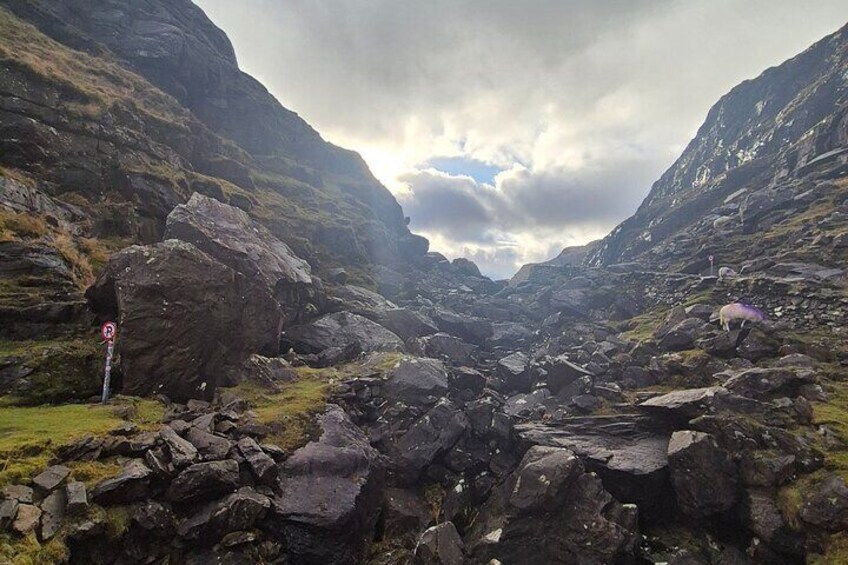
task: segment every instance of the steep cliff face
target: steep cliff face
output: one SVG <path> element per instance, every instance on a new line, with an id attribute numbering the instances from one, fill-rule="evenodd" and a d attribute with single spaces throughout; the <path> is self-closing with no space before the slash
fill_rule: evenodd
<path id="1" fill-rule="evenodd" d="M 822 181 L 845 176 L 848 151 L 848 27 L 844 27 L 797 56 L 732 89 L 710 110 L 707 119 L 681 156 L 655 184 L 635 215 L 618 226 L 588 259 L 593 266 L 638 260 L 657 266 L 683 268 L 703 260 L 718 247 L 727 258 L 743 259 L 758 251 L 754 243 L 734 236 L 768 231 L 776 220 L 761 224 L 756 221 L 781 209 L 800 216 L 815 206 L 820 198 L 831 198 L 838 190 L 820 186 Z M 770 243 L 774 252 L 792 251 L 799 241 L 787 238 Z M 732 248 L 723 249 L 729 238 L 734 238 Z M 794 198 L 815 188 L 816 194 Z"/>
<path id="2" fill-rule="evenodd" d="M 307 123 L 278 103 L 259 82 L 239 70 L 231 43 L 197 6 L 188 1 L 74 0 L 60 3 L 37 0 L 0 2 L 8 11 L 2 16 L 11 32 L 4 40 L 2 120 L 5 142 L 16 149 L 3 155 L 1 164 L 19 169 L 43 184 L 47 193 L 78 193 L 96 207 L 105 192 L 122 192 L 137 213 L 149 220 L 143 230 L 124 235 L 138 241 L 152 241 L 160 237 L 167 213 L 196 190 L 239 202 L 306 257 L 320 265 L 345 264 L 357 267 L 399 261 L 410 248 L 420 249 L 423 243 L 410 237 L 399 205 L 385 188 L 376 181 L 358 155 L 326 143 Z M 59 122 L 59 136 L 73 132 L 74 139 L 58 144 L 51 130 Z M 30 141 L 24 148 L 14 144 L 23 132 Z M 26 43 L 36 45 L 36 52 L 25 52 Z M 91 221 L 103 220 L 103 214 L 94 213 Z M 36 29 L 21 25 L 20 19 L 33 24 Z"/>

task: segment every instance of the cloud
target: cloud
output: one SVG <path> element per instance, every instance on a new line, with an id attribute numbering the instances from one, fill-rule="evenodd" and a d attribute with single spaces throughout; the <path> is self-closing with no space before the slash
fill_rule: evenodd
<path id="1" fill-rule="evenodd" d="M 512 257 L 517 263 L 546 251 L 552 242 L 583 243 L 631 214 L 659 175 L 675 160 L 703 120 L 710 106 L 733 86 L 790 57 L 845 23 L 844 0 L 820 0 L 812 4 L 786 0 L 596 0 L 588 3 L 575 0 L 289 0 L 198 0 L 198 4 L 230 35 L 243 68 L 265 83 L 284 105 L 299 113 L 331 142 L 360 151 L 377 177 L 398 195 L 414 226 L 433 239 L 433 247 L 451 254 L 468 253 L 481 258 L 483 271 L 501 274 Z"/>

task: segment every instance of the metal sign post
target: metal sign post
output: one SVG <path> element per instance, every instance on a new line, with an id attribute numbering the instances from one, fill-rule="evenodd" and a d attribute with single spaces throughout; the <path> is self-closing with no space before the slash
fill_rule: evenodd
<path id="1" fill-rule="evenodd" d="M 108 402 L 110 390 L 111 366 L 114 348 L 114 341 L 117 335 L 117 325 L 111 321 L 103 324 L 101 328 L 101 336 L 107 344 L 107 353 L 105 367 L 105 371 L 102 394 L 102 405 Z"/>
<path id="2" fill-rule="evenodd" d="M 713 276 L 714 274 L 714 257 L 711 253 L 711 255 L 709 255 L 710 269 L 710 276 Z"/>

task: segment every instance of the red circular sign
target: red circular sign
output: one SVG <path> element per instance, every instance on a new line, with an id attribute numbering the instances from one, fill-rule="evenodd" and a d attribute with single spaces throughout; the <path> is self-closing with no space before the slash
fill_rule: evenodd
<path id="1" fill-rule="evenodd" d="M 712 262 L 714 261 L 714 257 L 713 255 L 709 255 L 709 261 Z"/>
<path id="2" fill-rule="evenodd" d="M 117 335 L 117 325 L 113 322 L 110 321 L 105 323 L 101 326 L 101 335 L 104 341 L 111 341 L 115 339 Z"/>

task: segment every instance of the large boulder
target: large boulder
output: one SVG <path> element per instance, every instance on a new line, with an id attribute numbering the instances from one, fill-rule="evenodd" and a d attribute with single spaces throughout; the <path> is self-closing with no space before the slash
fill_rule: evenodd
<path id="1" fill-rule="evenodd" d="M 420 313 L 406 308 L 396 308 L 387 310 L 381 313 L 379 323 L 403 339 L 404 341 L 432 334 L 437 333 L 438 329 L 432 320 Z"/>
<path id="2" fill-rule="evenodd" d="M 493 335 L 493 330 L 492 323 L 487 320 L 470 316 L 457 314 L 456 312 L 440 308 L 435 310 L 432 314 L 432 318 L 440 330 L 460 338 L 467 342 L 477 345 L 481 345 L 485 340 Z"/>
<path id="3" fill-rule="evenodd" d="M 465 562 L 464 555 L 464 545 L 453 523 L 448 521 L 429 528 L 423 532 L 416 545 L 411 565 L 461 565 Z"/>
<path id="4" fill-rule="evenodd" d="M 187 203 L 177 206 L 167 217 L 165 238 L 182 240 L 192 244 L 222 263 L 257 283 L 264 285 L 280 304 L 288 319 L 294 318 L 313 292 L 311 272 L 309 264 L 298 256 L 284 243 L 275 237 L 264 227 L 251 219 L 243 210 L 195 192 Z"/>
<path id="5" fill-rule="evenodd" d="M 706 433 L 686 430 L 673 433 L 668 448 L 668 462 L 672 483 L 678 504 L 683 513 L 693 518 L 698 519 L 728 510 L 735 504 L 738 498 L 737 485 L 737 469 L 729 453 L 720 447 L 713 436 Z"/>
<path id="6" fill-rule="evenodd" d="M 411 342 L 410 345 L 410 350 L 418 354 L 430 357 L 444 359 L 449 363 L 455 365 L 470 365 L 474 364 L 474 354 L 477 348 L 452 335 L 442 332 L 425 336 Z"/>
<path id="7" fill-rule="evenodd" d="M 284 339 L 292 345 L 297 351 L 307 353 L 320 353 L 331 348 L 342 349 L 353 346 L 364 352 L 405 352 L 405 346 L 398 336 L 382 326 L 362 316 L 348 312 L 339 312 L 326 315 L 314 321 L 289 328 L 284 332 Z"/>
<path id="8" fill-rule="evenodd" d="M 463 412 L 447 399 L 443 399 L 412 425 L 407 432 L 395 439 L 390 449 L 392 462 L 400 478 L 413 483 L 435 460 L 438 456 L 448 451 L 459 439 L 468 427 L 468 420 Z"/>
<path id="9" fill-rule="evenodd" d="M 136 395 L 164 394 L 175 400 L 183 401 L 194 398 L 210 398 L 229 372 L 238 369 L 252 353 L 277 354 L 282 316 L 277 302 L 265 286 L 219 262 L 189 243 L 170 240 L 149 247 L 133 246 L 113 256 L 94 284 L 86 293 L 95 311 L 104 316 L 117 318 L 119 325 L 118 349 L 120 353 L 124 393 Z"/>
<path id="10" fill-rule="evenodd" d="M 430 405 L 446 394 L 448 389 L 448 373 L 444 364 L 440 361 L 434 359 L 420 358 L 408 358 L 400 361 L 390 370 L 388 378 L 383 387 L 385 396 L 390 400 L 410 405 Z"/>
<path id="11" fill-rule="evenodd" d="M 339 565 L 356 562 L 363 552 L 367 542 L 372 537 L 382 503 L 384 471 L 379 453 L 370 446 L 368 439 L 350 420 L 340 407 L 331 404 L 317 419 L 321 433 L 320 438 L 297 450 L 281 466 L 278 484 L 280 495 L 274 500 L 272 528 L 284 538 L 293 562 L 306 564 Z"/>
<path id="12" fill-rule="evenodd" d="M 601 564 L 623 562 L 633 558 L 637 540 L 637 513 L 635 505 L 621 505 L 604 489 L 598 476 L 585 472 L 582 462 L 569 450 L 563 448 L 532 446 L 527 452 L 518 467 L 483 507 L 466 541 L 470 546 L 474 563 L 488 563 L 494 560 L 503 563 L 526 565 L 542 563 L 581 564 Z"/>

